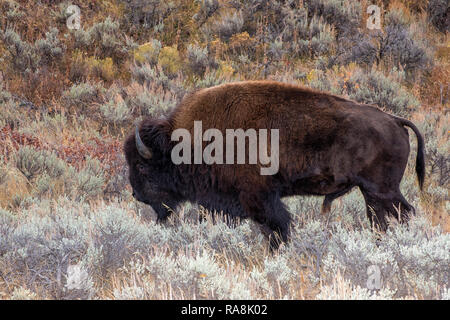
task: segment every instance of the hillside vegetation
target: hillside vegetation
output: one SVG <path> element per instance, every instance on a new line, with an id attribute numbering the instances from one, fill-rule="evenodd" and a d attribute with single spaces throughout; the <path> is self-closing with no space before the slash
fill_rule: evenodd
<path id="1" fill-rule="evenodd" d="M 447 0 L 412 0 L 374 1 L 381 9 L 381 30 L 369 30 L 366 25 L 368 1 L 320 0 L 172 0 L 38 1 L 0 0 L 0 299 L 450 299 L 450 204 L 449 199 L 450 155 L 450 67 L 449 9 Z M 411 151 L 410 159 L 402 184 L 402 192 L 418 213 L 407 226 L 393 222 L 387 233 L 379 239 L 369 228 L 362 196 L 357 190 L 334 202 L 331 213 L 325 217 L 320 214 L 321 197 L 302 197 L 285 199 L 294 217 L 291 242 L 274 254 L 270 254 L 267 241 L 253 222 L 244 221 L 234 229 L 208 218 L 199 223 L 199 215 L 209 216 L 203 209 L 190 204 L 178 209 L 167 224 L 156 224 L 151 208 L 133 200 L 121 147 L 125 137 L 142 118 L 164 116 L 190 91 L 223 83 L 251 79 L 268 79 L 303 85 L 378 106 L 387 112 L 408 118 L 418 126 L 426 141 L 426 177 L 423 192 L 419 191 L 414 170 L 416 138 L 410 133 Z M 374 266 L 381 274 L 381 285 L 375 290 L 368 285 Z M 80 29 L 69 29 L 75 19 L 69 5 L 79 6 Z"/>

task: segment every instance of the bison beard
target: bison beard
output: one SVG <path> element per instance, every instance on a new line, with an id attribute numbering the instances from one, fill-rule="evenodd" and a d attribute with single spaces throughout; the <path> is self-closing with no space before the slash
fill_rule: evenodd
<path id="1" fill-rule="evenodd" d="M 283 197 L 295 195 L 312 195 L 325 196 L 322 208 L 324 215 L 330 211 L 332 201 L 348 192 L 354 187 L 359 187 L 365 199 L 368 217 L 373 227 L 383 231 L 387 229 L 387 216 L 391 215 L 403 221 L 407 221 L 409 213 L 415 211 L 400 192 L 399 186 L 407 164 L 410 148 L 407 127 L 411 128 L 417 137 L 418 143 L 416 169 L 421 189 L 424 181 L 424 141 L 419 131 L 410 121 L 390 115 L 373 106 L 365 105 L 336 96 L 297 86 L 267 81 L 248 81 L 228 84 L 197 91 L 184 98 L 166 119 L 147 119 L 142 122 L 139 129 L 128 137 L 123 148 L 129 168 L 129 179 L 136 199 L 152 206 L 160 220 L 166 219 L 170 212 L 183 202 L 188 201 L 199 204 L 212 212 L 223 212 L 231 223 L 238 218 L 250 218 L 262 225 L 262 229 L 269 233 L 271 249 L 277 248 L 281 240 L 287 241 L 289 234 L 290 214 L 281 201 Z M 279 129 L 279 169 L 276 175 L 260 175 L 260 164 L 174 164 L 171 159 L 171 151 L 175 144 L 171 139 L 171 134 L 175 129 L 185 128 L 193 135 L 194 121 L 202 121 L 203 129 L 213 128 L 224 132 L 228 129 Z"/>

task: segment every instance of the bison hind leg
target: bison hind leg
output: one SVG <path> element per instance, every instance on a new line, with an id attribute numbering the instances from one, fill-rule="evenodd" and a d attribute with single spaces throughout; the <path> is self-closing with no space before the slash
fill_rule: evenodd
<path id="1" fill-rule="evenodd" d="M 291 215 L 282 202 L 279 194 L 255 193 L 241 192 L 241 200 L 242 206 L 250 218 L 261 225 L 262 232 L 268 237 L 271 251 L 277 250 L 281 243 L 288 241 L 290 223 L 291 219 Z"/>
<path id="2" fill-rule="evenodd" d="M 402 223 L 408 222 L 410 215 L 415 213 L 414 207 L 406 201 L 406 200 L 399 190 L 386 193 L 380 193 L 368 192 L 367 190 L 361 189 L 366 202 L 367 214 L 372 228 L 376 228 L 380 231 L 385 232 L 388 227 L 388 222 L 387 217 L 395 217 Z"/>
<path id="3" fill-rule="evenodd" d="M 328 214 L 331 210 L 331 205 L 334 200 L 342 196 L 348 192 L 353 188 L 351 187 L 350 187 L 340 191 L 326 195 L 323 202 L 321 212 L 322 215 Z"/>
<path id="4" fill-rule="evenodd" d="M 394 211 L 395 209 L 395 215 L 399 221 L 399 222 L 404 223 L 408 222 L 411 215 L 415 215 L 415 208 L 410 204 L 407 201 L 404 197 L 399 191 L 396 197 L 393 201 Z"/>

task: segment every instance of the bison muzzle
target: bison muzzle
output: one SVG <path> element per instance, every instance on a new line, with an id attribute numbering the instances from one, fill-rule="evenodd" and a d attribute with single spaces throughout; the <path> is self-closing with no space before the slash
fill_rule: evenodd
<path id="1" fill-rule="evenodd" d="M 416 167 L 420 189 L 424 181 L 424 141 L 416 126 L 409 121 L 386 113 L 374 106 L 362 104 L 333 95 L 297 86 L 267 81 L 247 81 L 226 84 L 190 93 L 165 119 L 145 119 L 125 143 L 124 150 L 129 169 L 129 177 L 135 199 L 151 206 L 157 214 L 158 220 L 164 220 L 179 205 L 186 201 L 197 203 L 212 212 L 222 212 L 232 219 L 250 218 L 263 226 L 263 230 L 270 230 L 270 248 L 277 248 L 280 240 L 287 242 L 291 217 L 281 200 L 285 196 L 302 195 L 325 196 L 321 212 L 327 213 L 330 209 L 332 201 L 348 192 L 355 187 L 359 187 L 365 199 L 368 217 L 373 227 L 383 231 L 387 229 L 389 216 L 394 216 L 405 222 L 414 210 L 401 193 L 399 186 L 407 164 L 410 148 L 407 127 L 411 128 L 417 137 L 418 144 Z M 171 158 L 171 151 L 175 144 L 170 135 L 177 129 L 186 129 L 193 134 L 195 121 L 201 121 L 204 130 L 214 128 L 223 132 L 227 129 L 279 129 L 279 169 L 275 175 L 260 175 L 261 164 L 186 164 L 174 164 Z"/>

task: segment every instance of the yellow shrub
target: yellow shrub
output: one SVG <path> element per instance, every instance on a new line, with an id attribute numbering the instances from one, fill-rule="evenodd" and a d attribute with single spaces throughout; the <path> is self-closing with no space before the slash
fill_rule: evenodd
<path id="1" fill-rule="evenodd" d="M 216 56 L 216 58 L 221 57 L 224 52 L 228 52 L 227 51 L 229 48 L 228 44 L 223 42 L 218 38 L 210 42 L 210 52 L 211 54 Z"/>
<path id="2" fill-rule="evenodd" d="M 170 46 L 166 46 L 161 49 L 158 60 L 158 63 L 163 69 L 167 74 L 175 74 L 181 69 L 182 63 L 179 53 L 176 47 L 174 46 L 168 47 Z"/>
<path id="3" fill-rule="evenodd" d="M 231 37 L 229 42 L 230 44 L 230 48 L 232 48 L 236 50 L 246 50 L 254 44 L 254 41 L 247 32 L 241 32 L 243 33 L 236 34 Z"/>
<path id="4" fill-rule="evenodd" d="M 225 77 L 226 78 L 228 78 L 232 76 L 235 70 L 233 68 L 228 62 L 224 61 L 220 61 L 219 64 L 219 74 Z"/>
<path id="5" fill-rule="evenodd" d="M 86 64 L 90 73 L 102 78 L 103 80 L 107 81 L 111 81 L 115 78 L 117 71 L 113 61 L 112 58 L 108 57 L 104 59 L 98 59 L 94 57 L 90 57 L 86 59 Z"/>
<path id="6" fill-rule="evenodd" d="M 313 81 L 317 79 L 317 75 L 315 71 L 315 69 L 312 69 L 306 76 L 306 78 L 309 84 L 312 80 Z"/>
<path id="7" fill-rule="evenodd" d="M 99 59 L 94 56 L 87 57 L 85 53 L 76 49 L 72 55 L 71 63 L 72 73 L 77 73 L 83 76 L 87 76 L 86 75 L 98 77 L 106 81 L 110 81 L 114 80 L 117 76 L 117 68 L 114 63 L 111 57 L 108 57 L 104 59 Z"/>
<path id="8" fill-rule="evenodd" d="M 155 47 L 151 42 L 147 42 L 147 43 L 141 45 L 135 50 L 133 54 L 135 61 L 142 64 L 146 62 L 156 63 L 157 57 L 159 52 L 159 48 L 155 48 Z"/>

